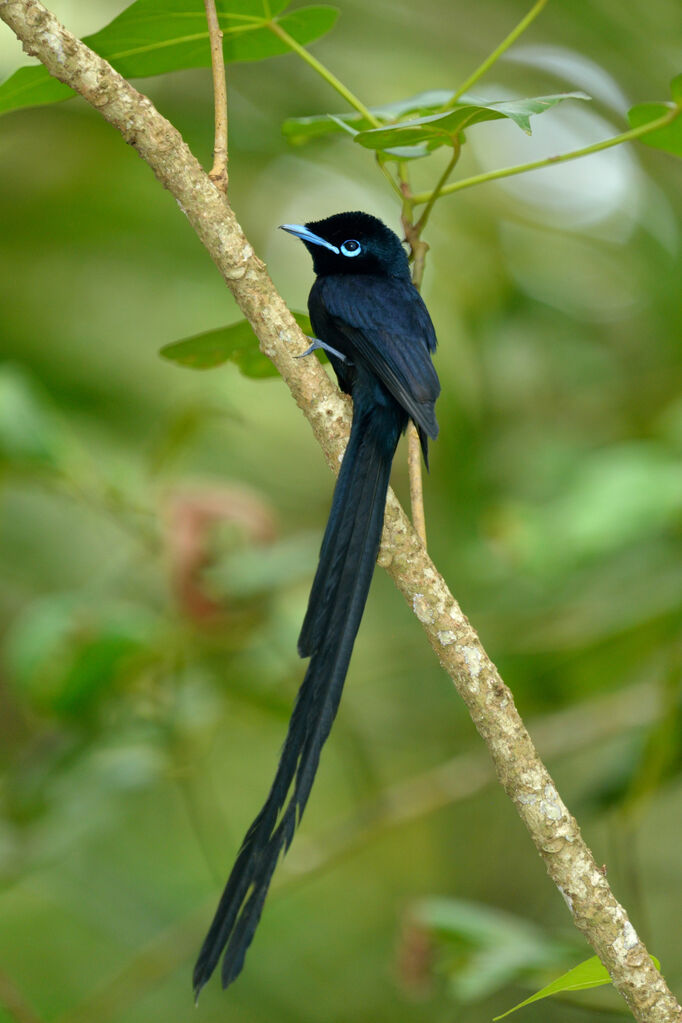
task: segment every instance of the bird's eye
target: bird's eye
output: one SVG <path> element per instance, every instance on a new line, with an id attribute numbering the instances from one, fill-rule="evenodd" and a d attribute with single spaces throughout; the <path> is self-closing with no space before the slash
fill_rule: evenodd
<path id="1" fill-rule="evenodd" d="M 340 252 L 344 255 L 350 257 L 354 257 L 360 254 L 362 250 L 360 243 L 354 239 L 349 239 L 340 246 Z"/>

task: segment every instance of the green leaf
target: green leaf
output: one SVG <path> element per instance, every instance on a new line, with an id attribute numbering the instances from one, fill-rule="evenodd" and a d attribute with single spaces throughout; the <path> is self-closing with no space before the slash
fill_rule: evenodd
<path id="1" fill-rule="evenodd" d="M 58 102 L 71 98 L 75 94 L 73 90 L 56 79 L 52 78 L 43 66 L 21 67 L 0 86 L 0 114 L 19 108 Z"/>
<path id="2" fill-rule="evenodd" d="M 65 445 L 62 429 L 48 397 L 24 370 L 12 364 L 0 365 L 0 465 L 56 467 L 62 459 Z"/>
<path id="3" fill-rule="evenodd" d="M 201 0 L 137 0 L 107 26 L 82 40 L 126 78 L 151 76 L 189 68 L 208 67 L 211 62 L 205 11 Z M 226 63 L 237 61 L 254 61 L 289 52 L 289 46 L 272 31 L 271 24 L 277 21 L 301 46 L 310 43 L 330 30 L 339 14 L 337 9 L 326 5 L 304 7 L 279 17 L 280 11 L 288 5 L 286 0 L 217 0 Z M 19 108 L 61 101 L 75 95 L 73 91 L 51 77 L 43 66 L 21 68 L 0 86 L 0 113 Z"/>
<path id="4" fill-rule="evenodd" d="M 606 969 L 596 955 L 565 973 L 527 999 L 493 1019 L 495 1023 L 521 1008 L 535 1002 L 559 993 L 589 989 L 611 983 L 611 979 Z M 660 970 L 660 963 L 655 957 L 650 956 L 656 967 Z"/>
<path id="5" fill-rule="evenodd" d="M 381 120 L 395 120 L 407 114 L 419 113 L 424 114 L 441 109 L 449 102 L 455 94 L 453 90 L 428 90 L 406 98 L 388 103 L 376 108 L 372 111 Z"/>
<path id="6" fill-rule="evenodd" d="M 237 365 L 242 374 L 251 378 L 260 379 L 278 376 L 277 370 L 270 360 L 260 352 L 250 324 L 245 319 L 226 327 L 210 331 L 168 344 L 160 349 L 161 356 L 180 365 L 194 369 L 210 369 L 229 361 Z M 312 334 L 312 329 L 308 317 L 301 313 L 294 313 L 295 320 L 307 334 Z"/>
<path id="7" fill-rule="evenodd" d="M 7 636 L 3 661 L 13 685 L 30 705 L 40 710 L 65 715 L 77 714 L 92 706 L 109 691 L 128 666 L 132 658 L 150 648 L 157 627 L 154 617 L 140 606 L 106 601 L 89 604 L 76 594 L 60 593 L 37 599 L 17 618 Z"/>
<path id="8" fill-rule="evenodd" d="M 512 982 L 521 980 L 531 972 L 560 969 L 575 953 L 574 948 L 552 937 L 528 920 L 484 904 L 449 898 L 438 897 L 419 900 L 413 911 L 413 919 L 418 926 L 428 930 L 438 951 L 438 971 L 447 974 L 451 991 L 458 1003 L 471 1003 L 487 996 Z"/>
<path id="9" fill-rule="evenodd" d="M 682 73 L 673 78 L 670 84 L 671 96 L 673 100 L 678 106 L 682 106 Z"/>
<path id="10" fill-rule="evenodd" d="M 212 593 L 216 593 L 223 599 L 251 599 L 305 579 L 315 572 L 320 537 L 307 533 L 299 533 L 266 546 L 248 546 L 231 551 L 218 558 L 213 566 L 204 571 L 203 576 L 210 584 Z"/>
<path id="11" fill-rule="evenodd" d="M 678 117 L 669 124 L 640 137 L 639 141 L 651 147 L 663 150 L 678 156 L 682 156 L 682 116 L 678 113 Z M 631 128 L 637 128 L 658 119 L 671 111 L 671 105 L 662 103 L 643 103 L 631 108 L 628 113 L 628 118 Z M 673 80 L 673 85 L 682 91 L 682 75 Z M 675 85 L 679 81 L 679 86 Z"/>
<path id="12" fill-rule="evenodd" d="M 396 146 L 409 146 L 427 143 L 440 145 L 451 144 L 463 130 L 482 122 L 505 118 L 511 120 L 527 133 L 531 133 L 530 118 L 547 110 L 566 99 L 589 100 L 588 96 L 580 91 L 526 99 L 491 103 L 471 100 L 459 103 L 451 110 L 424 116 L 390 126 L 361 131 L 354 137 L 357 143 L 369 149 L 386 150 Z"/>
<path id="13" fill-rule="evenodd" d="M 371 123 L 362 115 L 356 112 L 337 114 L 324 114 L 288 119 L 282 125 L 283 136 L 292 144 L 302 144 L 316 138 L 344 131 L 353 133 L 371 128 Z M 370 112 L 380 121 L 393 122 L 407 114 L 428 114 L 442 109 L 454 96 L 454 90 L 430 90 L 410 97 L 377 107 L 370 108 Z"/>

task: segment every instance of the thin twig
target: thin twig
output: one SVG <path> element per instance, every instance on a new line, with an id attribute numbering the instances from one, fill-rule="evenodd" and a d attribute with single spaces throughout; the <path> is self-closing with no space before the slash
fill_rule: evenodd
<path id="1" fill-rule="evenodd" d="M 378 152 L 376 155 L 376 164 L 388 181 L 390 186 L 397 196 L 402 199 L 402 193 L 399 185 L 394 178 L 387 166 L 385 162 Z"/>
<path id="2" fill-rule="evenodd" d="M 401 219 L 405 240 L 409 244 L 412 261 L 412 283 L 420 291 L 422 282 L 428 245 L 420 239 L 420 233 L 414 223 L 414 204 L 412 200 L 408 169 L 404 161 L 398 163 L 399 189 L 402 201 Z M 426 547 L 426 529 L 423 496 L 421 445 L 418 432 L 413 422 L 409 422 L 407 430 L 408 457 L 407 455 L 411 514 L 412 524 L 425 549 Z"/>
<path id="3" fill-rule="evenodd" d="M 509 691 L 405 516 L 393 493 L 389 490 L 379 562 L 386 567 L 422 625 L 439 662 L 450 675 L 490 753 L 497 774 L 571 914 L 575 925 L 592 945 L 639 1023 L 682 1023 L 682 1010 L 631 924 L 540 759 Z M 350 417 L 348 407 L 317 360 L 296 360 L 308 344 L 245 236 L 230 207 L 202 169 L 177 130 L 109 64 L 67 31 L 38 0 L 0 0 L 0 18 L 14 30 L 27 52 L 38 57 L 51 73 L 76 91 L 108 120 L 149 165 L 162 185 L 170 191 L 221 272 L 243 314 L 250 321 L 264 353 L 272 359 L 311 424 L 330 466 L 338 473 L 340 456 L 347 442 Z"/>
<path id="4" fill-rule="evenodd" d="M 483 62 L 459 87 L 444 109 L 454 106 L 463 94 L 485 74 L 490 68 L 527 28 L 542 10 L 546 4 L 548 0 L 537 0 L 536 4 L 499 45 Z"/>
<path id="5" fill-rule="evenodd" d="M 204 0 L 210 41 L 213 83 L 215 128 L 213 158 L 213 166 L 208 176 L 222 192 L 226 193 L 228 186 L 228 118 L 226 80 L 223 47 L 223 33 L 220 27 L 216 9 L 215 0 Z"/>
<path id="6" fill-rule="evenodd" d="M 453 153 L 435 187 L 415 227 L 420 236 L 427 224 L 435 203 L 440 197 L 447 182 L 458 161 L 461 150 L 461 143 L 458 136 L 452 139 Z M 414 205 L 414 196 L 412 201 Z"/>
<path id="7" fill-rule="evenodd" d="M 381 123 L 371 111 L 326 67 L 287 32 L 277 20 L 268 22 L 268 28 L 296 53 L 340 95 L 374 127 L 380 127 Z"/>
<path id="8" fill-rule="evenodd" d="M 668 109 L 667 113 L 656 119 L 605 140 L 580 149 L 519 165 L 486 172 L 445 185 L 441 190 L 441 195 L 452 194 L 461 190 L 491 181 L 498 180 L 577 159 L 635 140 L 669 125 L 682 113 L 682 104 L 667 103 Z M 428 191 L 414 194 L 412 198 L 413 205 L 419 205 L 430 201 L 433 192 Z"/>
<path id="9" fill-rule="evenodd" d="M 408 457 L 407 455 L 410 497 L 411 517 L 414 528 L 421 540 L 422 544 L 426 547 L 426 529 L 423 494 L 422 461 L 421 445 L 417 429 L 411 420 L 407 429 Z"/>
<path id="10" fill-rule="evenodd" d="M 428 222 L 431 212 L 459 158 L 461 146 L 458 138 L 454 138 L 452 155 L 436 185 L 416 225 L 413 220 L 414 201 L 411 194 L 406 170 L 403 167 L 403 226 L 413 254 L 412 282 L 421 291 L 425 266 L 425 261 L 429 246 L 421 237 L 422 233 Z M 408 429 L 408 471 L 412 522 L 417 533 L 426 548 L 426 529 L 423 494 L 423 483 L 420 439 L 414 423 L 410 422 Z"/>

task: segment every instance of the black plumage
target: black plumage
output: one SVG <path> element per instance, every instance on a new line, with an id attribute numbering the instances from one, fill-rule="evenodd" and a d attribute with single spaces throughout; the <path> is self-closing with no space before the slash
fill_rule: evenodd
<path id="1" fill-rule="evenodd" d="M 224 988 L 238 976 L 261 914 L 268 888 L 280 854 L 288 849 L 310 793 L 323 745 L 336 715 L 354 643 L 368 593 L 381 538 L 386 495 L 395 448 L 410 418 L 418 428 L 424 457 L 428 465 L 428 440 L 439 433 L 433 406 L 441 388 L 430 358 L 437 341 L 427 309 L 410 279 L 408 260 L 398 237 L 378 219 L 362 212 L 343 213 L 306 225 L 284 225 L 284 229 L 302 239 L 312 256 L 316 278 L 309 297 L 310 316 L 316 339 L 311 347 L 325 347 L 341 388 L 353 397 L 353 416 L 350 436 L 337 481 L 318 565 L 298 643 L 299 654 L 311 658 L 296 700 L 276 775 L 265 804 L 247 832 L 194 969 L 195 996 L 210 977 L 224 949 L 222 980 Z"/>

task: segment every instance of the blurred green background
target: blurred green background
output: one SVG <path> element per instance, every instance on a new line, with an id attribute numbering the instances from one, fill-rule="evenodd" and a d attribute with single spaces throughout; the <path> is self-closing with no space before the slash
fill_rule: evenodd
<path id="1" fill-rule="evenodd" d="M 0 830 L 0 1015 L 21 1022 L 184 1021 L 486 1021 L 592 953 L 579 937 L 513 810 L 491 779 L 482 743 L 404 603 L 382 572 L 377 572 L 339 714 L 300 833 L 279 874 L 241 980 L 224 996 L 215 978 L 192 1009 L 190 969 L 243 832 L 266 794 L 302 670 L 296 642 L 333 484 L 309 429 L 281 382 L 247 380 L 232 366 L 204 373 L 178 368 L 157 356 L 162 344 L 237 320 L 238 312 L 211 262 L 171 198 L 119 136 L 81 101 L 6 115 L 0 122 L 0 747 L 3 771 Z M 680 164 L 640 145 L 468 191 L 441 201 L 430 224 L 425 295 L 439 334 L 440 426 L 426 491 L 430 551 L 511 687 L 570 808 L 673 988 L 682 989 L 680 944 L 682 508 Z M 479 126 L 465 145 L 462 174 L 528 160 L 616 134 L 633 102 L 665 99 L 679 60 L 682 19 L 678 0 L 554 2 L 475 91 L 492 100 L 584 88 L 593 104 L 565 104 L 536 121 L 532 140 L 507 123 Z M 344 108 L 294 55 L 230 68 L 230 194 L 237 215 L 292 309 L 303 309 L 312 275 L 306 252 L 275 227 L 359 207 L 398 227 L 397 204 L 369 155 L 342 138 L 293 150 L 280 137 L 283 118 Z M 523 16 L 520 0 L 344 3 L 338 26 L 312 49 L 366 102 L 378 104 L 429 88 L 454 88 Z M 210 72 L 197 70 L 140 83 L 205 164 L 211 163 Z M 524 1009 L 528 1020 L 597 1019 L 622 1007 L 611 989 Z M 80 35 L 100 28 L 126 5 L 113 0 L 53 1 L 49 7 Z M 8 29 L 0 28 L 0 76 L 25 59 Z M 393 485 L 406 496 L 405 459 L 398 454 Z M 420 905 L 423 896 L 461 902 Z M 424 926 L 445 912 L 448 926 Z"/>

